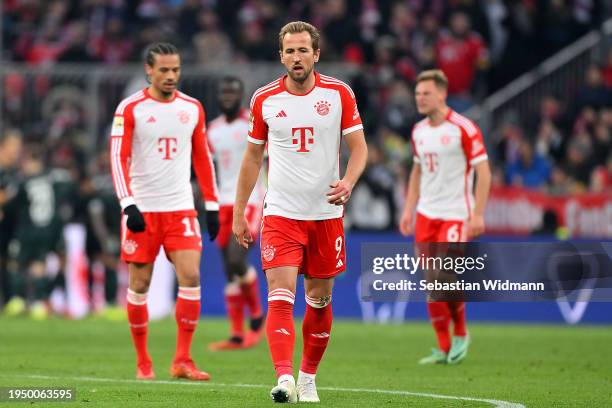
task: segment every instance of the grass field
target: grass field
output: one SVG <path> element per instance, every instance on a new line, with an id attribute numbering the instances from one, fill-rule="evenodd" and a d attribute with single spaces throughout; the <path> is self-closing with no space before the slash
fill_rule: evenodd
<path id="1" fill-rule="evenodd" d="M 424 323 L 410 323 L 400 326 L 364 325 L 358 322 L 336 321 L 328 351 L 317 376 L 321 407 L 521 407 L 612 407 L 612 329 L 604 327 L 531 326 L 474 324 L 470 326 L 473 342 L 469 357 L 459 366 L 419 366 L 414 362 L 427 353 L 434 340 L 430 327 Z M 65 403 L 10 403 L 10 407 L 24 406 L 189 407 L 272 407 L 268 392 L 275 381 L 266 343 L 248 351 L 212 353 L 205 348 L 207 343 L 225 337 L 228 325 L 222 320 L 202 320 L 195 337 L 193 355 L 199 366 L 212 374 L 212 380 L 206 384 L 172 380 L 168 371 L 174 348 L 175 325 L 172 319 L 151 323 L 149 342 L 158 380 L 149 383 L 134 380 L 135 364 L 127 323 L 116 323 L 93 319 L 70 321 L 55 319 L 39 322 L 23 319 L 0 318 L 0 387 L 75 387 L 77 404 Z M 302 349 L 299 338 L 295 350 Z"/>

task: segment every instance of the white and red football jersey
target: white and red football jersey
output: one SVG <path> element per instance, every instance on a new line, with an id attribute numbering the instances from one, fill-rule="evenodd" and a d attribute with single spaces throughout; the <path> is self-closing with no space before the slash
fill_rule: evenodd
<path id="1" fill-rule="evenodd" d="M 420 192 L 416 211 L 431 219 L 452 220 L 466 220 L 470 217 L 474 207 L 473 186 L 473 165 L 488 159 L 482 135 L 479 128 L 473 122 L 461 115 L 449 109 L 449 113 L 443 123 L 437 126 L 431 126 L 427 117 L 416 124 L 412 132 L 412 143 L 414 154 L 414 161 L 421 165 Z"/>
<path id="2" fill-rule="evenodd" d="M 167 101 L 155 100 L 145 88 L 123 100 L 117 107 L 112 126 L 110 148 L 111 169 L 116 192 L 122 208 L 135 203 L 142 212 L 164 212 L 194 209 L 193 192 L 190 181 L 192 162 L 195 170 L 200 188 L 203 194 L 207 209 L 212 210 L 218 209 L 218 197 L 213 165 L 206 137 L 205 115 L 201 102 L 176 90 L 173 98 Z"/>
<path id="3" fill-rule="evenodd" d="M 237 183 L 241 165 L 242 159 L 247 147 L 247 139 L 249 122 L 249 115 L 248 110 L 243 109 L 235 119 L 228 123 L 226 115 L 221 115 L 209 123 L 207 134 L 209 144 L 217 163 L 217 172 L 219 192 L 219 205 L 233 205 L 235 201 Z M 261 177 L 260 177 L 249 199 L 249 204 L 261 205 L 265 189 Z"/>
<path id="4" fill-rule="evenodd" d="M 353 92 L 348 85 L 336 79 L 315 72 L 315 85 L 311 91 L 303 95 L 292 94 L 285 87 L 283 77 L 257 90 L 251 99 L 251 120 L 248 139 L 253 144 L 267 144 L 269 158 L 268 187 L 264 203 L 264 215 L 276 215 L 298 220 L 318 220 L 342 217 L 344 207 L 328 204 L 326 194 L 330 189 L 330 183 L 339 179 L 339 156 L 341 137 L 363 128 Z"/>

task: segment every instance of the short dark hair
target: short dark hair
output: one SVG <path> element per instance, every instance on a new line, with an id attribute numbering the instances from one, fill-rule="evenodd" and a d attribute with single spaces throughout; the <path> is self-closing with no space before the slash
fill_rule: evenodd
<path id="1" fill-rule="evenodd" d="M 228 75 L 223 77 L 222 77 L 219 82 L 220 85 L 224 83 L 231 83 L 235 82 L 239 84 L 240 90 L 241 92 L 244 91 L 244 85 L 243 81 L 239 78 L 235 76 Z"/>
<path id="2" fill-rule="evenodd" d="M 161 43 L 156 43 L 151 45 L 146 49 L 145 54 L 145 63 L 150 66 L 153 66 L 155 62 L 155 55 L 179 55 L 179 51 L 173 44 L 164 42 L 159 42 Z"/>
<path id="3" fill-rule="evenodd" d="M 319 48 L 320 33 L 316 27 L 309 23 L 301 21 L 296 21 L 285 24 L 279 33 L 279 50 L 282 51 L 283 49 L 283 41 L 286 34 L 291 33 L 309 32 L 312 42 L 312 47 L 314 51 L 318 50 Z"/>

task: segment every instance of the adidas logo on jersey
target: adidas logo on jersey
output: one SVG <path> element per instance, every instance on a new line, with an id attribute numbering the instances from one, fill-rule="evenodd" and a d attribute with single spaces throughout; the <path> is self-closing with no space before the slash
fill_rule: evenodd
<path id="1" fill-rule="evenodd" d="M 287 114 L 283 111 L 285 110 L 281 110 L 276 116 L 278 118 L 283 117 L 287 117 Z"/>
<path id="2" fill-rule="evenodd" d="M 336 265 L 336 268 L 339 268 L 343 266 L 344 265 L 342 260 L 340 259 L 339 259 Z"/>
<path id="3" fill-rule="evenodd" d="M 156 123 L 156 121 L 155 117 L 151 116 L 150 116 L 146 123 Z"/>

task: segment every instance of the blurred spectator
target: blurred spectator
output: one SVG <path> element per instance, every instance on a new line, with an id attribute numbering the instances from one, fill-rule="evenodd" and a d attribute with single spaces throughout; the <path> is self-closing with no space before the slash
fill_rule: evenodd
<path id="1" fill-rule="evenodd" d="M 600 193 L 605 192 L 612 193 L 612 153 L 610 153 L 606 164 L 597 167 L 593 172 L 591 177 L 590 190 L 593 192 Z"/>
<path id="2" fill-rule="evenodd" d="M 588 106 L 598 109 L 604 107 L 612 106 L 612 88 L 607 88 L 604 83 L 602 73 L 599 67 L 593 65 L 588 68 L 586 73 L 585 84 L 583 88 L 578 93 L 576 97 L 576 111 L 578 112 Z"/>
<path id="3" fill-rule="evenodd" d="M 193 44 L 195 49 L 196 61 L 201 64 L 227 64 L 231 62 L 232 53 L 230 40 L 224 33 L 219 30 L 219 23 L 216 14 L 210 10 L 203 10 L 198 15 L 198 19 L 197 28 L 200 30 L 193 37 Z"/>
<path id="4" fill-rule="evenodd" d="M 588 159 L 591 152 L 591 146 L 584 140 L 575 139 L 570 144 L 567 151 L 567 155 L 566 159 L 567 163 L 567 171 L 575 181 L 579 183 L 580 189 L 584 191 L 589 184 L 590 180 L 590 174 L 593 167 L 592 166 Z"/>
<path id="5" fill-rule="evenodd" d="M 517 159 L 509 164 L 506 173 L 506 177 L 507 183 L 516 186 L 532 189 L 536 189 L 541 187 L 549 180 L 551 171 L 549 162 L 543 157 L 534 151 L 532 146 L 527 140 L 521 140 L 519 147 Z"/>
<path id="6" fill-rule="evenodd" d="M 488 53 L 485 45 L 480 35 L 471 30 L 469 17 L 461 12 L 457 12 L 450 16 L 450 26 L 448 31 L 441 34 L 436 45 L 436 60 L 438 65 L 448 77 L 449 83 L 449 105 L 455 110 L 460 112 L 469 108 L 473 102 L 471 94 L 475 79 L 479 71 L 488 68 Z"/>

